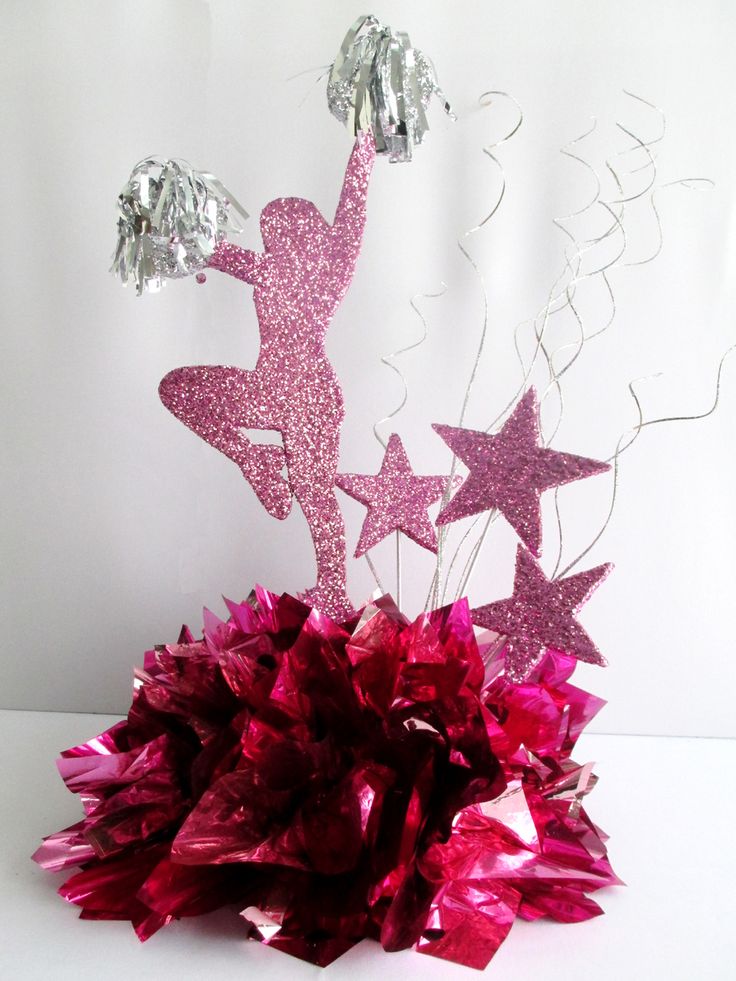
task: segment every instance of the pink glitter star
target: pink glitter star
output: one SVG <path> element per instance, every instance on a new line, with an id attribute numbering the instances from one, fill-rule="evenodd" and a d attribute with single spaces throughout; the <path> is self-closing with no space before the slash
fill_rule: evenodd
<path id="1" fill-rule="evenodd" d="M 531 387 L 521 399 L 499 433 L 494 435 L 467 429 L 434 424 L 434 429 L 469 469 L 470 473 L 459 491 L 439 515 L 436 524 L 442 525 L 494 508 L 501 512 L 533 554 L 539 556 L 541 552 L 541 520 L 540 497 L 545 490 L 606 471 L 610 465 L 582 457 L 555 451 L 541 446 L 536 391 Z"/>
<path id="2" fill-rule="evenodd" d="M 549 580 L 531 554 L 524 547 L 518 546 L 513 594 L 510 598 L 472 609 L 471 614 L 474 623 L 502 634 L 507 638 L 506 653 L 506 675 L 514 682 L 523 682 L 548 648 L 573 656 L 582 661 L 605 666 L 605 659 L 584 629 L 574 617 L 600 583 L 612 569 L 612 565 L 606 564 L 563 579 Z"/>
<path id="3" fill-rule="evenodd" d="M 359 557 L 394 531 L 401 531 L 418 544 L 431 551 L 436 551 L 436 534 L 427 514 L 427 509 L 441 498 L 447 485 L 447 476 L 418 476 L 413 472 L 401 440 L 397 434 L 392 434 L 389 440 L 379 473 L 375 475 L 342 474 L 336 478 L 336 484 L 347 494 L 367 506 L 368 510 L 354 557 Z"/>

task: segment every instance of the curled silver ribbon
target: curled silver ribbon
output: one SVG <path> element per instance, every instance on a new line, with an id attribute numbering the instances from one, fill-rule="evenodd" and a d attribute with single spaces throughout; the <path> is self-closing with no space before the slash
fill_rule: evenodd
<path id="1" fill-rule="evenodd" d="M 138 294 L 158 291 L 167 280 L 192 275 L 203 269 L 219 242 L 229 233 L 240 233 L 248 214 L 218 179 L 211 174 L 197 171 L 184 161 L 151 157 L 138 162 L 118 198 L 118 240 L 111 269 L 125 285 L 132 280 Z"/>
<path id="2" fill-rule="evenodd" d="M 433 65 L 422 52 L 412 47 L 408 34 L 393 31 L 372 15 L 359 17 L 348 31 L 329 73 L 327 89 L 327 101 L 331 113 L 355 134 L 371 128 L 375 139 L 377 154 L 388 154 L 391 162 L 411 161 L 414 144 L 421 144 L 429 127 L 426 114 L 432 95 L 436 95 L 443 104 L 444 111 L 454 118 L 450 106 L 438 85 Z"/>

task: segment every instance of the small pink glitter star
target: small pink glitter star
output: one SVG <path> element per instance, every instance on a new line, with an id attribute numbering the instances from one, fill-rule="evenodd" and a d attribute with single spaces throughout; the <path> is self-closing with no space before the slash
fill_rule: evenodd
<path id="1" fill-rule="evenodd" d="M 499 433 L 494 435 L 467 429 L 434 424 L 434 429 L 468 468 L 470 472 L 457 494 L 441 512 L 436 523 L 442 525 L 494 508 L 499 510 L 533 554 L 539 557 L 541 550 L 541 520 L 540 497 L 545 490 L 606 471 L 608 464 L 569 454 L 558 452 L 541 446 L 536 391 L 531 387 L 521 399 Z"/>
<path id="2" fill-rule="evenodd" d="M 394 531 L 401 531 L 418 544 L 431 551 L 437 551 L 436 533 L 427 515 L 427 509 L 442 497 L 448 481 L 447 476 L 419 476 L 413 472 L 401 439 L 396 433 L 389 439 L 379 473 L 374 475 L 343 474 L 336 477 L 336 484 L 348 495 L 364 504 L 368 509 L 354 557 L 361 556 Z"/>
<path id="3" fill-rule="evenodd" d="M 523 682 L 548 648 L 573 656 L 582 661 L 605 666 L 605 659 L 589 636 L 574 616 L 612 569 L 610 563 L 561 579 L 549 580 L 531 554 L 520 545 L 517 551 L 513 596 L 473 609 L 471 615 L 474 623 L 502 634 L 507 638 L 506 653 L 506 674 L 513 682 Z"/>

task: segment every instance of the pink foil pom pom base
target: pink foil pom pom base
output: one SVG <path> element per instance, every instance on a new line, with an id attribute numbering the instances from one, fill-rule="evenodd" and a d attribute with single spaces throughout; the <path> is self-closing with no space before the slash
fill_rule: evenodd
<path id="1" fill-rule="evenodd" d="M 258 588 L 245 604 L 229 604 L 227 623 L 207 612 L 201 641 L 184 628 L 178 642 L 147 652 L 127 718 L 91 741 L 63 752 L 57 766 L 68 788 L 81 796 L 83 820 L 45 839 L 33 858 L 50 871 L 78 868 L 58 891 L 88 919 L 128 919 L 143 941 L 173 919 L 231 906 L 241 914 L 244 932 L 256 940 L 319 965 L 327 965 L 365 937 L 375 938 L 388 952 L 414 946 L 418 951 L 477 968 L 485 968 L 517 918 L 580 922 L 602 912 L 588 894 L 619 882 L 607 859 L 604 834 L 591 822 L 580 802 L 594 784 L 590 765 L 579 766 L 570 758 L 576 739 L 604 703 L 568 683 L 576 660 L 548 650 L 527 680 L 516 684 L 506 676 L 504 640 L 490 633 L 477 638 L 464 600 L 409 622 L 386 596 L 341 625 L 287 595 L 280 597 Z"/>

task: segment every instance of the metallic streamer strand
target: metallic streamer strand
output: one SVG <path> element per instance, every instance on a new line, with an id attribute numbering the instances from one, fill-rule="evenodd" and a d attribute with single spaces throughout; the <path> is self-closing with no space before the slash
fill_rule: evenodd
<path id="1" fill-rule="evenodd" d="M 422 143 L 428 129 L 426 114 L 432 95 L 437 97 L 448 115 L 453 116 L 451 109 L 438 84 L 433 64 L 421 51 L 412 47 L 408 34 L 393 31 L 373 16 L 361 16 L 351 26 L 330 69 L 327 88 L 328 107 L 333 115 L 347 126 L 354 135 L 369 128 L 374 134 L 377 154 L 387 154 L 392 162 L 412 160 L 413 146 Z"/>
<path id="2" fill-rule="evenodd" d="M 138 295 L 159 290 L 169 279 L 185 277 L 200 272 L 228 233 L 240 233 L 249 215 L 235 198 L 213 174 L 196 171 L 186 161 L 149 157 L 137 163 L 118 198 L 118 239 L 111 269 L 125 285 L 133 280 Z"/>

